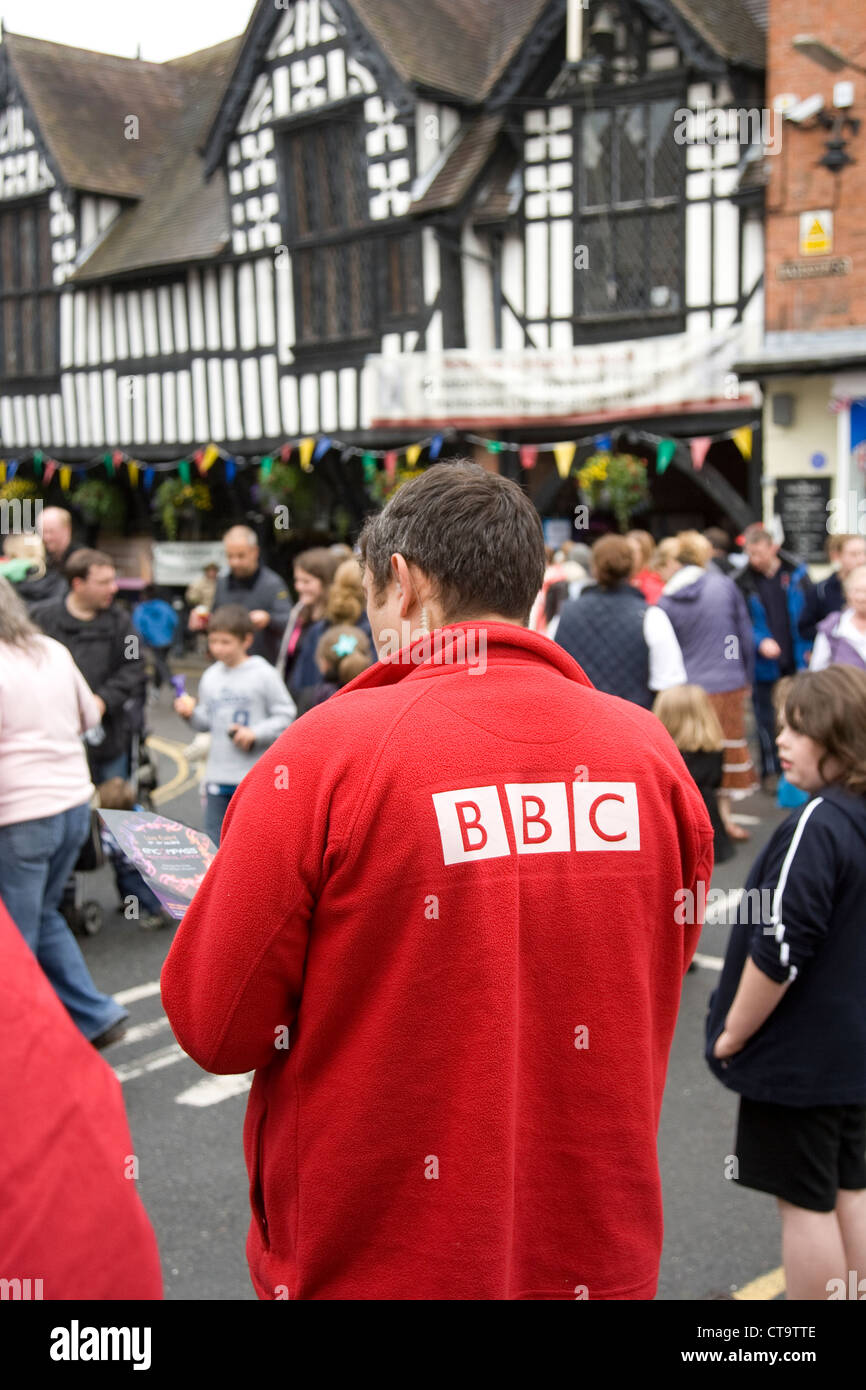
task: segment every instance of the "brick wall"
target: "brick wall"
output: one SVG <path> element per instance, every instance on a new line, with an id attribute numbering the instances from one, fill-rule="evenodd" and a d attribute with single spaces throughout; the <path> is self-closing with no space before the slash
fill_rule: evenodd
<path id="1" fill-rule="evenodd" d="M 768 107 L 781 93 L 794 93 L 802 100 L 816 93 L 823 96 L 826 110 L 832 110 L 833 84 L 841 79 L 854 82 L 854 103 L 849 113 L 863 122 L 859 136 L 847 137 L 849 152 L 858 162 L 835 174 L 818 165 L 830 133 L 821 128 L 805 129 L 787 120 L 784 124 L 781 152 L 767 160 L 770 178 L 766 204 L 766 329 L 771 330 L 824 330 L 866 325 L 866 76 L 847 68 L 834 74 L 791 47 L 794 35 L 811 34 L 866 66 L 866 0 L 770 0 L 767 87 Z M 799 213 L 830 208 L 834 214 L 833 256 L 849 256 L 853 264 L 850 275 L 803 281 L 779 281 L 775 270 L 780 261 L 799 260 Z"/>

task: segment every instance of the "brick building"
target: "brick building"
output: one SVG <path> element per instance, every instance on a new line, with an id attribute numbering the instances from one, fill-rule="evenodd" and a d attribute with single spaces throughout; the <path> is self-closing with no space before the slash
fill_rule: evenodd
<path id="1" fill-rule="evenodd" d="M 787 544 L 809 552 L 808 541 L 795 542 L 797 508 L 801 510 L 803 527 L 817 542 L 819 513 L 829 503 L 828 529 L 866 532 L 866 217 L 866 127 L 857 128 L 866 116 L 866 0 L 828 0 L 818 10 L 812 0 L 769 0 L 767 55 L 767 103 L 779 128 L 776 154 L 763 159 L 761 180 L 765 186 L 765 321 L 763 337 L 736 367 L 741 377 L 760 381 L 764 391 L 764 519 L 788 510 Z"/>

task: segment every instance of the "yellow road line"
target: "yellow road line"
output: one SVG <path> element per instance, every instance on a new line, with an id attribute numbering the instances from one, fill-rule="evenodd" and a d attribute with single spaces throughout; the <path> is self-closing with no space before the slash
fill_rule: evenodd
<path id="1" fill-rule="evenodd" d="M 197 778 L 190 782 L 191 772 L 185 753 L 186 745 L 150 734 L 146 741 L 148 748 L 168 758 L 175 764 L 177 771 L 174 777 L 168 782 L 157 788 L 152 797 L 154 804 L 158 805 L 172 799 L 188 789 L 187 782 L 191 786 L 196 784 Z"/>
<path id="2" fill-rule="evenodd" d="M 785 1291 L 785 1280 L 783 1268 L 779 1266 L 752 1281 L 733 1293 L 733 1299 L 747 1301 L 772 1300 Z"/>

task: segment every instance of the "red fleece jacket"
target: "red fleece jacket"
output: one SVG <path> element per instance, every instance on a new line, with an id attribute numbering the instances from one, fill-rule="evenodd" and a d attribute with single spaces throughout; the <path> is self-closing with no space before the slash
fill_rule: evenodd
<path id="1" fill-rule="evenodd" d="M 654 1296 L 662 1242 L 662 1210 L 656 1139 L 667 1062 L 685 973 L 701 927 L 676 925 L 677 892 L 712 874 L 712 829 L 702 800 L 665 728 L 642 708 L 596 691 L 571 657 L 547 639 L 508 624 L 467 623 L 439 630 L 440 660 L 381 662 L 288 728 L 248 775 L 228 809 L 220 850 L 177 933 L 162 974 L 163 1002 L 180 1044 L 207 1070 L 228 1073 L 256 1069 L 243 1132 L 253 1214 L 247 1249 L 255 1289 L 265 1299 L 642 1299 Z"/>
<path id="2" fill-rule="evenodd" d="M 9 1297 L 55 1300 L 161 1300 L 162 1280 L 155 1236 L 137 1190 L 133 1161 L 136 1152 L 129 1131 L 120 1084 L 110 1067 L 76 1027 L 6 909 L 0 901 L 0 1231 L 0 1278 L 22 1283 Z"/>

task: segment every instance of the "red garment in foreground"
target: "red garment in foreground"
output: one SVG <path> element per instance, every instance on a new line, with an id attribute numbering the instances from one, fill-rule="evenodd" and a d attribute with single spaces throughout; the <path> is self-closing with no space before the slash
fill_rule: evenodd
<path id="1" fill-rule="evenodd" d="M 23 1283 L 7 1296 L 49 1300 L 161 1300 L 162 1280 L 155 1236 L 131 1176 L 130 1158 L 134 1156 L 120 1085 L 109 1066 L 76 1027 L 11 918 L 0 901 L 0 1278 Z"/>
<path id="2" fill-rule="evenodd" d="M 662 1205 L 655 1139 L 681 984 L 701 927 L 676 925 L 676 892 L 711 876 L 713 832 L 701 798 L 667 732 L 647 710 L 596 691 L 575 662 L 551 641 L 512 625 L 468 623 L 434 633 L 453 652 L 464 642 L 463 664 L 381 662 L 288 728 L 248 775 L 229 807 L 221 847 L 177 933 L 162 973 L 163 1001 L 179 1042 L 206 1070 L 229 1073 L 256 1068 L 244 1132 L 253 1214 L 247 1249 L 255 1290 L 267 1299 L 642 1299 L 655 1293 L 662 1241 Z"/>

